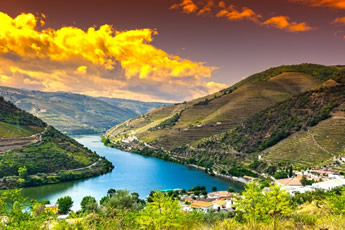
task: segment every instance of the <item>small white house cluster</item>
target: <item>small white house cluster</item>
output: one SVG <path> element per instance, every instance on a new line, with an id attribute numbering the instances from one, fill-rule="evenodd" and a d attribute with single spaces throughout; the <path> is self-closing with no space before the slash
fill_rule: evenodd
<path id="1" fill-rule="evenodd" d="M 203 197 L 202 199 L 193 199 L 189 196 L 187 195 L 183 196 L 181 200 L 184 202 L 181 202 L 182 210 L 186 212 L 192 212 L 193 210 L 200 211 L 207 213 L 211 211 L 211 210 L 218 211 L 224 210 L 225 211 L 233 211 L 233 208 L 234 200 L 230 192 L 226 191 L 216 191 L 218 192 L 213 192 L 208 194 L 207 197 Z"/>

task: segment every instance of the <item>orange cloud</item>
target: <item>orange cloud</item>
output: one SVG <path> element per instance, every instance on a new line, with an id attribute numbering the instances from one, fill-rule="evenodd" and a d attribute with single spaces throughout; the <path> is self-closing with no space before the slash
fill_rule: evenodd
<path id="1" fill-rule="evenodd" d="M 203 15 L 207 13 L 211 12 L 213 5 L 214 7 L 214 2 L 213 0 L 209 0 L 205 6 L 196 14 L 199 15 Z"/>
<path id="2" fill-rule="evenodd" d="M 214 15 L 219 18 L 225 18 L 231 21 L 249 20 L 259 25 L 270 25 L 283 30 L 290 32 L 295 32 L 308 31 L 314 29 L 305 22 L 299 22 L 301 23 L 294 22 L 290 22 L 290 18 L 287 16 L 278 16 L 272 17 L 266 20 L 262 20 L 263 16 L 257 13 L 253 10 L 247 7 L 243 7 L 239 11 L 236 6 L 230 4 L 227 8 L 225 1 L 219 1 L 216 5 L 214 0 L 197 1 L 198 5 L 196 5 L 193 1 L 189 0 L 182 0 L 182 2 L 178 4 L 173 5 L 170 9 L 178 9 L 185 6 L 193 5 L 193 10 L 188 10 L 182 9 L 186 13 L 196 13 L 198 16 L 207 14 L 210 15 Z M 202 8 L 197 13 L 196 12 L 198 8 Z M 293 1 L 301 1 L 299 0 L 290 0 Z"/>
<path id="3" fill-rule="evenodd" d="M 242 11 L 238 11 L 235 7 L 235 6 L 232 5 L 227 8 L 228 9 L 223 9 L 219 11 L 216 15 L 216 17 L 225 17 L 229 20 L 233 21 L 234 20 L 238 20 L 247 19 L 254 22 L 258 22 L 259 20 L 262 16 L 254 12 L 253 10 L 243 6 Z"/>
<path id="4" fill-rule="evenodd" d="M 333 22 L 335 24 L 345 24 L 345 17 L 340 17 L 336 18 Z"/>
<path id="5" fill-rule="evenodd" d="M 198 10 L 198 6 L 192 1 L 194 0 L 182 0 L 182 2 L 178 4 L 175 4 L 170 7 L 170 9 L 177 9 L 182 8 L 183 12 L 188 14 L 196 12 Z"/>
<path id="6" fill-rule="evenodd" d="M 157 31 L 150 29 L 141 29 L 125 31 L 116 31 L 109 25 L 102 25 L 98 29 L 91 27 L 85 31 L 75 27 L 64 27 L 55 30 L 51 28 L 39 30 L 38 25 L 45 17 L 37 18 L 32 14 L 22 14 L 14 18 L 0 12 L 0 84 L 9 86 L 51 91 L 69 91 L 88 94 L 96 96 L 119 96 L 129 98 L 140 98 L 144 100 L 178 100 L 189 99 L 197 91 L 204 95 L 208 93 L 208 88 L 204 86 L 203 79 L 211 77 L 211 73 L 216 68 L 206 66 L 201 62 L 196 62 L 169 54 L 162 50 L 156 48 L 150 44 L 153 40 L 153 36 L 158 35 Z"/>
<path id="7" fill-rule="evenodd" d="M 345 9 L 345 0 L 289 0 L 295 2 L 299 2 L 311 5 L 311 6 L 315 6 L 319 7 L 321 6 L 335 8 L 341 9 Z"/>
<path id="8" fill-rule="evenodd" d="M 290 18 L 286 16 L 275 16 L 263 22 L 264 25 L 268 25 L 273 26 L 277 28 L 291 32 L 296 32 L 307 31 L 312 30 L 312 27 L 308 26 L 305 22 L 300 23 L 294 22 L 290 22 Z"/>

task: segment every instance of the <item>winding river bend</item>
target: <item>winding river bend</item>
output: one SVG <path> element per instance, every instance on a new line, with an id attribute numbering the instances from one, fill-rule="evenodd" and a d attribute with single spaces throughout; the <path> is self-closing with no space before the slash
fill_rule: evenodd
<path id="1" fill-rule="evenodd" d="M 99 155 L 104 156 L 115 165 L 115 169 L 110 173 L 97 177 L 63 183 L 23 189 L 23 195 L 32 199 L 40 200 L 45 199 L 55 203 L 58 198 L 67 195 L 71 196 L 74 202 L 72 210 L 79 210 L 81 199 L 85 196 L 90 195 L 94 197 L 98 200 L 106 194 L 109 188 L 120 189 L 127 189 L 133 192 L 138 192 L 143 199 L 153 190 L 180 188 L 188 189 L 198 185 L 204 185 L 210 191 L 213 185 L 219 189 L 227 189 L 231 185 L 236 192 L 242 189 L 242 185 L 220 178 L 211 176 L 202 171 L 183 165 L 137 154 L 124 152 L 116 149 L 104 146 L 99 136 L 89 135 L 85 136 L 74 136 L 73 138 L 93 151 L 96 151 Z"/>

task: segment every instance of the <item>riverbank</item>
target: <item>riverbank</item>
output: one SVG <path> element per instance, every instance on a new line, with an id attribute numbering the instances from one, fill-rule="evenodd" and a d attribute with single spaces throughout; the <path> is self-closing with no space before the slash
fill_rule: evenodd
<path id="1" fill-rule="evenodd" d="M 193 164 L 189 164 L 185 158 L 182 158 L 175 155 L 172 156 L 168 153 L 161 149 L 155 148 L 150 148 L 150 146 L 146 144 L 142 144 L 141 142 L 137 142 L 136 145 L 131 145 L 131 143 L 114 143 L 102 137 L 102 141 L 105 146 L 118 149 L 126 152 L 139 154 L 141 155 L 154 157 L 165 160 L 195 168 L 203 171 L 209 174 L 209 175 L 225 179 L 230 181 L 240 183 L 243 187 L 248 181 L 242 177 L 238 177 L 230 175 L 226 175 L 208 168 Z M 137 147 L 141 145 L 141 148 Z"/>
<path id="2" fill-rule="evenodd" d="M 51 173 L 40 173 L 33 175 L 29 175 L 24 177 L 14 176 L 7 176 L 0 179 L 0 190 L 3 190 L 17 188 L 32 187 L 50 184 L 55 184 L 68 181 L 83 179 L 97 176 L 105 174 L 112 171 L 115 167 L 109 161 L 102 157 L 100 157 L 97 161 L 90 165 L 82 168 L 78 168 L 69 170 L 60 170 L 59 172 Z"/>

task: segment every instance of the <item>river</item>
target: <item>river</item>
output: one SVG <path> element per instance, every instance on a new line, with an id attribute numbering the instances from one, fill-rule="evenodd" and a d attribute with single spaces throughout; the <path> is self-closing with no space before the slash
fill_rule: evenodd
<path id="1" fill-rule="evenodd" d="M 40 200 L 45 199 L 55 203 L 58 198 L 67 195 L 71 196 L 74 202 L 72 209 L 76 210 L 80 209 L 80 203 L 83 197 L 89 195 L 93 196 L 98 200 L 105 196 L 109 188 L 120 189 L 127 189 L 133 192 L 138 192 L 143 200 L 153 189 L 158 190 L 180 188 L 188 189 L 198 185 L 204 185 L 209 192 L 214 185 L 220 190 L 227 190 L 229 186 L 233 187 L 236 192 L 242 189 L 242 185 L 217 177 L 213 177 L 200 170 L 183 165 L 155 158 L 132 153 L 125 152 L 112 148 L 104 146 L 99 136 L 89 135 L 85 136 L 74 136 L 73 138 L 93 151 L 95 151 L 100 155 L 105 157 L 114 164 L 115 168 L 113 171 L 107 174 L 91 178 L 74 181 L 28 188 L 23 189 L 23 195 L 31 199 Z"/>

